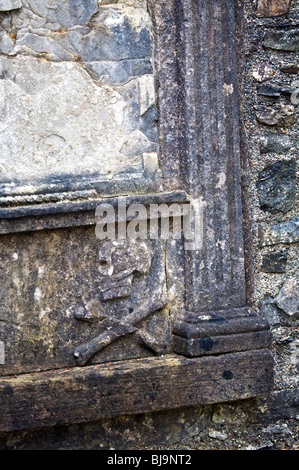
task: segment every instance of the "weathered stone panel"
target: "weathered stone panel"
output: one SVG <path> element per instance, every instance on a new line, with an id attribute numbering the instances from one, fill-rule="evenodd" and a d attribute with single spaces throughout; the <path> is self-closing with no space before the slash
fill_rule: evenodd
<path id="1" fill-rule="evenodd" d="M 98 346 L 84 361 L 101 362 L 153 355 L 157 351 L 163 353 L 170 349 L 170 330 L 168 310 L 163 308 L 166 304 L 165 259 L 163 245 L 159 243 L 132 242 L 101 242 L 95 238 L 94 227 L 29 233 L 1 237 L 2 280 L 3 290 L 0 312 L 0 334 L 5 344 L 5 364 L 0 365 L 1 375 L 6 375 L 77 366 L 76 350 L 98 336 L 105 334 L 106 327 L 115 329 L 113 339 L 109 337 L 104 350 Z M 126 320 L 128 312 L 139 312 L 138 327 L 116 331 L 116 325 Z"/>
<path id="2" fill-rule="evenodd" d="M 33 194 L 49 192 L 90 190 L 96 186 L 99 193 L 128 193 L 127 180 L 136 179 L 136 191 L 146 188 L 158 189 L 157 176 L 158 169 L 157 152 L 156 100 L 152 66 L 151 33 L 151 22 L 145 3 L 136 5 L 123 3 L 102 5 L 95 1 L 80 2 L 76 1 L 50 2 L 29 1 L 23 3 L 20 10 L 4 13 L 0 33 L 0 47 L 3 53 L 0 61 L 1 81 L 1 133 L 2 151 L 0 160 L 1 170 L 0 196 Z"/>

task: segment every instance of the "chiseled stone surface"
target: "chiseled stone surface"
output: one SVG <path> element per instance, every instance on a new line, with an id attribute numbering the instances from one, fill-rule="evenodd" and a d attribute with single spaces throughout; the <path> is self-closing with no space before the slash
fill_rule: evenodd
<path id="1" fill-rule="evenodd" d="M 6 77 L 0 83 L 2 100 L 1 105 L 1 156 L 2 190 L 8 193 L 13 183 L 17 186 L 23 181 L 24 191 L 31 191 L 30 186 L 34 181 L 65 173 L 69 175 L 95 174 L 108 175 L 122 171 L 142 171 L 142 153 L 155 151 L 155 143 L 146 136 L 147 128 L 142 133 L 141 127 L 144 122 L 139 113 L 132 109 L 128 96 L 130 94 L 143 103 L 145 110 L 148 103 L 153 103 L 153 82 L 152 77 L 136 79 L 136 83 L 124 86 L 120 92 L 107 86 L 103 87 L 98 86 L 84 69 L 76 63 L 68 62 L 56 63 L 37 60 L 31 57 L 24 57 L 9 59 L 1 57 L 2 74 Z"/>
<path id="2" fill-rule="evenodd" d="M 157 167 L 156 157 L 157 143 L 155 92 L 151 60 L 151 21 L 144 2 L 99 2 L 95 0 L 69 0 L 62 2 L 51 0 L 47 2 L 27 0 L 19 11 L 6 14 L 2 19 L 0 27 L 0 49 L 3 53 L 0 58 L 1 90 L 0 112 L 1 116 L 0 139 L 2 150 L 0 160 L 1 181 L 0 190 L 2 195 L 34 193 L 47 186 L 55 185 L 58 180 L 69 190 L 74 182 L 95 180 L 113 181 L 116 176 L 143 174 L 145 156 L 149 154 L 153 165 Z"/>

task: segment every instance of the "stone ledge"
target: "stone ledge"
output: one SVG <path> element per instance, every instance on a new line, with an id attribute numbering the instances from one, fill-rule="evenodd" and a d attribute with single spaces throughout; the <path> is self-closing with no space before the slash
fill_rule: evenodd
<path id="1" fill-rule="evenodd" d="M 170 355 L 158 357 L 110 363 L 80 368 L 66 369 L 0 378 L 1 405 L 0 410 L 0 432 L 51 426 L 59 424 L 81 423 L 111 417 L 143 413 L 203 404 L 210 404 L 249 398 L 270 394 L 273 380 L 272 355 L 268 349 L 192 359 Z"/>
<path id="2" fill-rule="evenodd" d="M 225 354 L 235 352 L 254 350 L 268 348 L 271 346 L 271 341 L 272 335 L 270 331 L 268 321 L 260 317 L 250 307 L 243 307 L 209 312 L 193 313 L 187 314 L 183 320 L 173 322 L 173 350 L 177 353 L 189 357 L 197 357 L 206 355 Z"/>
<path id="3" fill-rule="evenodd" d="M 0 208 L 0 234 L 16 233 L 21 232 L 81 226 L 95 225 L 96 221 L 95 216 L 95 211 L 98 205 L 102 203 L 109 204 L 116 208 L 120 197 L 125 196 L 93 199 L 82 201 L 68 201 L 44 204 L 37 204 Z M 126 196 L 127 207 L 133 204 L 142 204 L 147 208 L 150 204 L 175 203 L 182 203 L 188 201 L 188 196 L 186 192 L 182 191 L 152 193 L 137 195 Z"/>

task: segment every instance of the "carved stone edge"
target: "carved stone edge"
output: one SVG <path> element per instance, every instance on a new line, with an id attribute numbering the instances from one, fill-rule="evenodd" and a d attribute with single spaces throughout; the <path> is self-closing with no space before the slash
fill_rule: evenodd
<path id="1" fill-rule="evenodd" d="M 153 193 L 129 196 L 120 196 L 108 198 L 94 199 L 83 201 L 72 201 L 43 204 L 37 205 L 37 204 L 0 208 L 0 234 L 4 234 L 51 229 L 93 225 L 96 223 L 95 216 L 96 207 L 102 203 L 109 204 L 116 208 L 120 197 L 126 197 L 127 206 L 134 204 L 141 204 L 147 207 L 151 204 L 172 203 L 182 203 L 188 201 L 188 195 L 183 191 L 175 191 L 171 192 Z"/>
<path id="2" fill-rule="evenodd" d="M 173 346 L 174 351 L 188 357 L 198 357 L 206 355 L 221 354 L 234 351 L 237 352 L 260 348 L 262 349 L 271 347 L 271 341 L 272 335 L 270 331 L 266 330 L 254 331 L 246 333 L 214 336 L 204 336 L 200 338 L 190 340 L 174 335 Z"/>
<path id="3" fill-rule="evenodd" d="M 218 311 L 187 314 L 184 319 L 173 322 L 173 339 L 172 343 L 174 352 L 189 357 L 198 357 L 202 356 L 229 353 L 267 348 L 271 347 L 272 334 L 270 330 L 269 322 L 265 319 L 257 315 L 255 311 L 248 307 L 244 307 Z"/>
<path id="4" fill-rule="evenodd" d="M 46 202 L 50 197 L 59 199 L 64 196 L 70 200 L 75 200 L 81 197 L 87 198 L 93 195 L 100 197 L 104 197 L 117 196 L 126 193 L 136 194 L 146 192 L 161 191 L 160 172 L 158 167 L 156 158 L 152 158 L 151 154 L 143 154 L 143 171 L 136 173 L 120 175 L 112 179 L 103 179 L 103 175 L 99 174 L 95 174 L 90 176 L 83 175 L 76 179 L 72 176 L 62 174 L 55 177 L 44 183 L 38 181 L 34 186 L 31 182 L 27 182 L 22 186 L 16 186 L 13 190 L 10 184 L 6 187 L 6 183 L 0 184 L 0 205 L 15 204 L 21 204 L 27 201 L 33 202 L 37 200 L 41 203 Z"/>
<path id="5" fill-rule="evenodd" d="M 140 359 L 79 368 L 50 371 L 14 377 L 0 377 L 0 432 L 7 432 L 25 429 L 39 428 L 63 424 L 81 423 L 106 418 L 205 404 L 230 401 L 266 395 L 270 393 L 273 380 L 273 360 L 269 350 L 265 349 L 191 359 L 172 355 L 156 358 Z"/>

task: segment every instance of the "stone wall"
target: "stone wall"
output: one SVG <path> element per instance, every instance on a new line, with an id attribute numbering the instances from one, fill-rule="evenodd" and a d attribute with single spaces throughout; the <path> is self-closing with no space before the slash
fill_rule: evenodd
<path id="1" fill-rule="evenodd" d="M 258 8 L 256 12 L 252 1 L 247 3 L 247 14 L 246 61 L 243 103 L 244 118 L 248 149 L 248 165 L 246 173 L 251 175 L 248 185 L 248 206 L 251 217 L 250 228 L 252 236 L 252 254 L 248 256 L 252 265 L 248 276 L 252 279 L 251 290 L 252 302 L 270 322 L 272 331 L 276 362 L 276 388 L 280 390 L 297 386 L 298 368 L 298 210 L 297 188 L 298 132 L 298 62 L 299 34 L 298 25 L 299 5 L 296 0 L 291 2 L 258 2 Z"/>
<path id="2" fill-rule="evenodd" d="M 81 425 L 59 426 L 53 428 L 0 435 L 0 448 L 7 449 L 215 449 L 232 450 L 247 449 L 298 450 L 298 347 L 298 328 L 299 318 L 298 295 L 298 202 L 296 198 L 296 164 L 298 156 L 298 90 L 299 71 L 298 60 L 299 38 L 298 26 L 299 6 L 298 0 L 246 0 L 242 58 L 243 87 L 240 94 L 244 127 L 243 152 L 243 176 L 245 191 L 246 216 L 248 296 L 251 304 L 270 322 L 273 338 L 273 351 L 275 366 L 275 381 L 273 393 L 269 396 L 255 399 L 105 420 Z M 102 1 L 102 13 L 98 11 L 98 2 L 88 1 L 84 10 L 76 9 L 76 14 L 65 7 L 64 1 L 54 17 L 50 7 L 46 13 L 47 23 L 39 24 L 45 12 L 36 11 L 40 2 L 23 2 L 23 9 L 3 14 L 1 39 L 2 63 L 12 63 L 7 73 L 13 77 L 16 69 L 25 62 L 27 78 L 34 57 L 44 58 L 45 50 L 52 56 L 41 71 L 54 83 L 60 73 L 57 68 L 64 67 L 64 77 L 68 77 L 69 70 L 77 72 L 76 77 L 83 80 L 82 87 L 95 86 L 95 80 L 105 77 L 105 87 L 111 87 L 121 96 L 123 107 L 127 106 L 129 87 L 135 92 L 134 84 L 145 85 L 139 105 L 144 112 L 135 113 L 135 108 L 128 111 L 135 118 L 126 122 L 139 138 L 141 131 L 143 152 L 155 152 L 153 133 L 153 104 L 148 53 L 143 42 L 130 64 L 125 65 L 120 56 L 104 63 L 97 60 L 89 46 L 88 38 L 94 31 L 86 31 L 86 23 L 98 22 L 100 17 L 111 24 L 118 19 L 107 14 L 119 7 L 131 14 L 138 32 L 148 14 L 143 1 Z M 21 3 L 17 0 L 2 3 L 19 9 Z M 49 148 L 55 148 L 62 141 L 55 139 L 47 143 Z M 135 11 L 143 12 L 142 20 Z M 73 60 L 74 56 L 82 58 L 78 62 Z M 19 86 L 23 93 L 31 93 Z M 29 105 L 31 114 L 35 104 Z"/>

